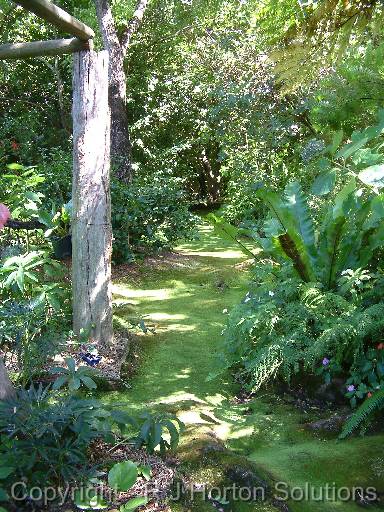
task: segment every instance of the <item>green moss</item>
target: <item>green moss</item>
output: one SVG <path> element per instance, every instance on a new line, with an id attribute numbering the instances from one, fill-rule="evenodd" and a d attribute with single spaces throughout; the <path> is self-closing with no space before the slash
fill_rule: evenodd
<path id="1" fill-rule="evenodd" d="M 105 401 L 125 403 L 132 413 L 147 409 L 168 411 L 177 414 L 185 423 L 187 428 L 178 451 L 181 462 L 180 470 L 195 481 L 218 486 L 226 484 L 228 467 L 248 464 L 273 487 L 275 482 L 284 481 L 292 487 L 303 487 L 306 481 L 316 487 L 335 482 L 337 486 L 372 486 L 384 491 L 384 436 L 373 436 L 340 443 L 303 430 L 303 414 L 283 403 L 275 395 L 265 394 L 247 404 L 239 404 L 234 399 L 238 389 L 229 375 L 218 380 L 206 381 L 208 374 L 214 369 L 221 342 L 220 334 L 225 321 L 224 310 L 239 302 L 247 290 L 248 276 L 241 264 L 246 258 L 234 245 L 216 238 L 208 226 L 202 226 L 200 239 L 178 247 L 180 258 L 172 258 L 159 264 L 143 263 L 133 277 L 117 282 L 114 289 L 116 302 L 129 302 L 128 306 L 117 309 L 116 322 L 122 326 L 133 313 L 143 316 L 147 324 L 156 329 L 156 334 L 140 335 L 142 351 L 139 371 L 130 383 L 132 388 L 119 392 L 110 392 L 103 395 Z M 353 512 L 361 509 L 352 503 L 292 503 L 288 504 L 293 512 Z M 198 498 L 194 503 L 172 503 L 172 511 L 194 510 L 201 512 L 214 510 L 213 505 Z M 250 510 L 268 512 L 275 510 L 269 503 L 236 503 L 231 504 L 233 512 L 241 512 Z"/>

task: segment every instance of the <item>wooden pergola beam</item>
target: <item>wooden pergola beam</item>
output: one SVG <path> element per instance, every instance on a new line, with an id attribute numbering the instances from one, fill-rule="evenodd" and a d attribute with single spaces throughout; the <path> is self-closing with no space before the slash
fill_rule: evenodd
<path id="1" fill-rule="evenodd" d="M 16 3 L 20 5 L 29 11 L 35 14 L 61 30 L 70 34 L 84 41 L 86 41 L 93 38 L 95 34 L 92 29 L 51 2 L 47 0 L 12 0 Z"/>
<path id="2" fill-rule="evenodd" d="M 92 41 L 83 41 L 77 38 L 72 38 L 70 39 L 64 39 L 17 43 L 9 43 L 0 45 L 0 60 L 9 59 L 19 59 L 43 56 L 52 56 L 69 54 L 84 50 L 90 50 L 92 45 Z"/>

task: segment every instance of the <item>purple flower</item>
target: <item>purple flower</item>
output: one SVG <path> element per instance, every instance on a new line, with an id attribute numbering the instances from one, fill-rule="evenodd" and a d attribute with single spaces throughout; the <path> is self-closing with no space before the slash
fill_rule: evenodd
<path id="1" fill-rule="evenodd" d="M 355 386 L 353 385 L 349 385 L 347 388 L 348 392 L 352 392 L 355 391 Z"/>
<path id="2" fill-rule="evenodd" d="M 330 361 L 329 359 L 325 357 L 322 362 L 323 366 L 328 366 L 330 362 Z"/>
<path id="3" fill-rule="evenodd" d="M 90 353 L 83 353 L 81 354 L 80 355 L 81 359 L 88 365 L 93 367 L 97 365 L 101 360 L 102 359 L 101 356 L 97 356 Z"/>

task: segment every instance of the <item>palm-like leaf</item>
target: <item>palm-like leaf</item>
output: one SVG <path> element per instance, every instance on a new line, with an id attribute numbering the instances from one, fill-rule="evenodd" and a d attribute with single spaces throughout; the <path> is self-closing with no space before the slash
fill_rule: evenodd
<path id="1" fill-rule="evenodd" d="M 311 223 L 308 210 L 303 204 L 303 197 L 300 196 L 300 188 L 294 186 L 290 195 L 290 202 L 287 204 L 275 193 L 264 188 L 259 189 L 256 193 L 268 206 L 274 216 L 278 221 L 283 232 L 278 238 L 281 248 L 287 258 L 292 260 L 294 266 L 301 278 L 305 281 L 313 281 L 315 276 L 312 262 L 314 257 L 314 232 L 311 233 Z M 306 217 L 298 222 L 296 215 Z M 307 248 L 306 240 L 309 243 Z"/>

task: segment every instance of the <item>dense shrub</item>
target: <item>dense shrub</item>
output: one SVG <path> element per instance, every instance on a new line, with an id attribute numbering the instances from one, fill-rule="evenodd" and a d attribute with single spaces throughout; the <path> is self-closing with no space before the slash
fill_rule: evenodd
<path id="1" fill-rule="evenodd" d="M 236 376 L 248 391 L 255 391 L 272 378 L 278 375 L 289 382 L 293 375 L 304 372 L 312 374 L 320 367 L 326 371 L 332 370 L 332 377 L 336 374 L 356 376 L 354 381 L 356 392 L 362 381 L 366 386 L 358 399 L 362 399 L 378 385 L 365 374 L 358 384 L 356 375 L 367 350 L 374 350 L 384 338 L 384 303 L 380 301 L 376 303 L 363 300 L 364 294 L 358 293 L 356 300 L 351 300 L 351 296 L 344 297 L 332 291 L 325 291 L 321 284 L 304 282 L 292 274 L 292 267 L 287 264 L 280 266 L 270 262 L 262 261 L 254 267 L 252 286 L 241 304 L 232 309 L 228 317 L 227 327 L 224 332 L 225 348 L 221 361 L 224 368 L 232 368 Z M 345 394 L 349 393 L 348 388 L 352 383 L 348 381 L 345 385 Z M 375 278 L 368 288 L 376 286 Z"/>
<path id="2" fill-rule="evenodd" d="M 173 182 L 157 181 L 149 185 L 134 184 L 130 185 L 125 185 L 115 181 L 112 185 L 112 221 L 114 241 L 113 248 L 113 254 L 115 262 L 131 260 L 136 252 L 150 252 L 160 249 L 173 247 L 177 241 L 193 236 L 197 219 L 190 212 L 182 190 Z"/>

